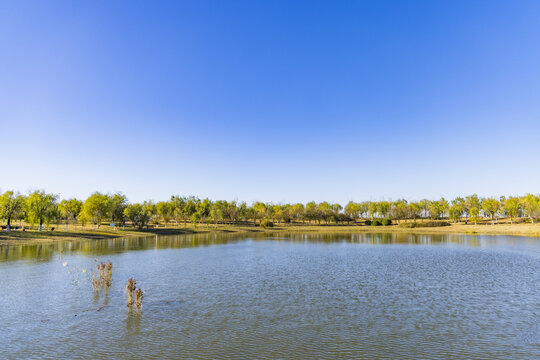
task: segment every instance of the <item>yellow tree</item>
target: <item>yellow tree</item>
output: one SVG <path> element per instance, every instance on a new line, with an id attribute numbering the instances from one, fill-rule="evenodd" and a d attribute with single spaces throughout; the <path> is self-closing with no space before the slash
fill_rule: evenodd
<path id="1" fill-rule="evenodd" d="M 520 203 L 519 198 L 515 197 L 510 197 L 507 199 L 503 200 L 502 204 L 507 217 L 511 218 L 510 219 L 512 225 L 513 223 L 513 219 L 519 215 L 520 205 Z"/>
<path id="2" fill-rule="evenodd" d="M 540 216 L 540 197 L 536 196 L 532 194 L 528 194 L 524 197 L 523 197 L 521 202 L 523 209 L 525 212 L 526 216 L 528 216 L 533 224 L 534 224 L 534 218 L 539 218 Z"/>
<path id="3" fill-rule="evenodd" d="M 493 198 L 487 198 L 482 201 L 482 209 L 490 216 L 492 221 L 492 225 L 494 225 L 494 218 L 500 207 L 500 205 L 499 201 Z"/>
<path id="4" fill-rule="evenodd" d="M 478 217 L 479 211 L 480 210 L 476 207 L 471 207 L 469 210 L 469 212 L 470 220 L 477 224 Z"/>
<path id="5" fill-rule="evenodd" d="M 350 220 L 355 221 L 359 218 L 360 210 L 360 204 L 356 203 L 352 201 L 348 201 L 350 202 L 345 206 L 345 214 Z"/>
<path id="6" fill-rule="evenodd" d="M 79 218 L 83 223 L 88 220 L 92 222 L 95 228 L 93 229 L 101 227 L 101 222 L 109 217 L 111 213 L 111 200 L 109 196 L 105 194 L 99 192 L 95 192 L 87 198 L 83 204 L 81 212 Z"/>

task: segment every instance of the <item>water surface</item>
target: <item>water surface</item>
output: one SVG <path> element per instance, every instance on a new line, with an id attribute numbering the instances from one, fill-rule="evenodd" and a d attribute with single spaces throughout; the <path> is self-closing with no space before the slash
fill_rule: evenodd
<path id="1" fill-rule="evenodd" d="M 11 358 L 269 358 L 322 358 L 531 359 L 540 357 L 540 238 L 497 236 L 379 234 L 325 234 L 315 233 L 273 236 L 217 235 L 213 234 L 64 242 L 49 245 L 0 247 L 0 342 L 2 357 Z M 113 283 L 109 294 L 94 293 L 86 275 L 92 271 L 95 259 L 113 261 Z M 145 292 L 142 312 L 129 311 L 126 305 L 125 283 L 132 275 Z"/>

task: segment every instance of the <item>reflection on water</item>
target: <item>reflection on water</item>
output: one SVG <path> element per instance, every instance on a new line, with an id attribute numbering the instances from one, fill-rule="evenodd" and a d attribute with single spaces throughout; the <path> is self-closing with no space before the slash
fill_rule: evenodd
<path id="1" fill-rule="evenodd" d="M 540 355 L 540 324 L 538 310 L 540 306 L 540 241 L 536 238 L 497 236 L 432 235 L 391 234 L 294 233 L 269 235 L 209 234 L 66 242 L 44 245 L 4 247 L 0 249 L 0 358 L 15 359 L 38 358 L 77 358 L 110 359 L 142 358 L 159 359 L 193 358 L 206 359 L 247 358 L 270 359 L 280 358 L 475 359 L 538 359 Z M 113 262 L 112 284 L 107 295 L 103 292 L 96 293 L 80 269 L 92 269 L 95 257 Z M 131 276 L 144 291 L 142 312 L 130 311 L 126 306 L 125 284 Z"/>
<path id="2" fill-rule="evenodd" d="M 421 234 L 393 233 L 336 233 L 315 232 L 311 233 L 278 233 L 274 234 L 256 233 L 245 234 L 229 233 L 211 233 L 179 235 L 136 237 L 119 238 L 102 240 L 89 240 L 83 239 L 58 242 L 48 244 L 4 246 L 0 248 L 0 261 L 31 260 L 47 261 L 59 254 L 78 253 L 93 256 L 112 254 L 126 251 L 156 249 L 174 249 L 226 244 L 244 240 L 246 236 L 255 241 L 271 239 L 275 241 L 300 242 L 315 242 L 328 243 L 341 242 L 377 245 L 386 244 L 435 245 L 440 244 L 453 245 L 463 245 L 477 247 L 502 245 L 507 246 L 523 246 L 534 254 L 537 250 L 536 244 L 540 239 L 535 238 L 504 236 L 476 236 L 452 234 Z"/>

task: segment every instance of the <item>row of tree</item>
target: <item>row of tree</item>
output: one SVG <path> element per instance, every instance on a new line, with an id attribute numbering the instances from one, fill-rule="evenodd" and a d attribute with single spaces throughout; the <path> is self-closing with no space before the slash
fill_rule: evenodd
<path id="1" fill-rule="evenodd" d="M 532 223 L 540 217 L 540 196 L 529 194 L 517 197 L 480 198 L 476 195 L 455 198 L 451 202 L 444 199 L 412 202 L 402 199 L 395 201 L 382 201 L 350 202 L 344 207 L 337 203 L 317 202 L 289 204 L 276 204 L 256 202 L 250 205 L 244 202 L 202 199 L 195 197 L 172 196 L 170 201 L 134 203 L 129 203 L 125 195 L 120 193 L 106 194 L 95 192 L 84 201 L 73 198 L 59 201 L 59 196 L 39 190 L 25 196 L 13 191 L 5 191 L 0 197 L 0 216 L 7 224 L 6 228 L 8 232 L 13 221 L 24 221 L 33 225 L 38 223 L 40 232 L 44 224 L 65 220 L 66 226 L 70 222 L 79 222 L 83 228 L 86 223 L 92 223 L 95 229 L 105 221 L 110 222 L 112 226 L 125 226 L 126 221 L 141 229 L 151 223 L 186 223 L 212 223 L 216 225 L 222 223 L 236 224 L 250 222 L 254 224 L 260 223 L 264 220 L 281 223 L 348 223 L 363 219 L 386 218 L 397 221 L 427 218 L 435 220 L 447 219 L 453 222 L 464 221 L 477 222 L 479 218 L 489 217 L 493 223 L 500 218 L 508 218 L 512 223 L 517 218 L 528 218 Z"/>

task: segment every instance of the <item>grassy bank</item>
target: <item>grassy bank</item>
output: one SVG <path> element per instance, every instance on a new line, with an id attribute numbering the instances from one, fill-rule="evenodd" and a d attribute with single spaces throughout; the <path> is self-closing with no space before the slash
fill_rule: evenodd
<path id="1" fill-rule="evenodd" d="M 24 245 L 44 243 L 49 243 L 57 241 L 68 241 L 82 239 L 98 240 L 122 237 L 133 236 L 167 235 L 186 234 L 198 232 L 196 230 L 188 228 L 187 229 L 173 228 L 161 228 L 145 230 L 132 229 L 120 230 L 107 229 L 89 230 L 82 231 L 69 228 L 67 232 L 65 229 L 50 231 L 45 230 L 41 232 L 34 230 L 5 232 L 5 231 L 0 232 L 0 246 L 13 245 Z"/>
<path id="2" fill-rule="evenodd" d="M 89 229 L 82 231 L 78 226 L 71 226 L 66 230 L 64 226 L 54 231 L 44 231 L 40 232 L 36 230 L 0 232 L 0 246 L 13 245 L 47 243 L 58 241 L 85 239 L 105 239 L 132 236 L 171 235 L 213 232 L 242 233 L 256 232 L 261 233 L 267 232 L 271 233 L 304 232 L 389 232 L 446 234 L 444 233 L 465 234 L 510 235 L 540 237 L 540 224 L 529 224 L 525 223 L 517 224 L 502 223 L 494 225 L 488 224 L 466 224 L 460 223 L 447 226 L 435 227 L 422 227 L 408 228 L 397 225 L 385 226 L 343 225 L 280 225 L 265 229 L 257 226 L 249 225 L 218 225 L 216 229 L 212 224 L 208 227 L 205 225 L 182 227 L 164 226 L 142 230 L 134 228 L 126 228 L 126 230 L 114 229 L 103 226 L 98 230 Z"/>

